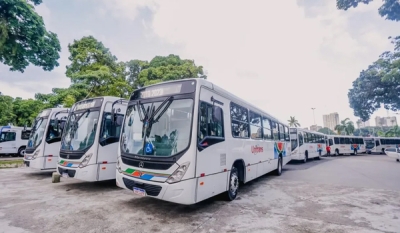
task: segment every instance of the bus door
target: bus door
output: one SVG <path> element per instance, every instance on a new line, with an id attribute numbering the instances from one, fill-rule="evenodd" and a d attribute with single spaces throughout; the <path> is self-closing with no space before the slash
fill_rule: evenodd
<path id="1" fill-rule="evenodd" d="M 197 141 L 191 142 L 196 145 L 197 156 L 194 164 L 189 166 L 196 166 L 196 172 L 195 177 L 199 177 L 197 183 L 197 202 L 208 198 L 218 193 L 222 193 L 228 189 L 228 179 L 233 162 L 229 158 L 237 156 L 243 157 L 244 152 L 243 147 L 238 148 L 239 141 L 236 145 L 229 145 L 231 148 L 235 146 L 237 150 L 227 151 L 227 143 L 232 142 L 225 139 L 225 135 L 231 132 L 229 117 L 228 119 L 223 118 L 230 115 L 230 102 L 225 98 L 218 95 L 207 88 L 203 87 L 200 90 L 200 96 L 198 106 L 198 122 L 193 122 L 193 128 L 197 128 Z M 225 168 L 228 172 L 222 172 Z M 201 174 L 207 174 L 203 178 Z M 231 153 L 237 153 L 237 155 L 229 154 Z"/>
<path id="2" fill-rule="evenodd" d="M 125 105 L 120 102 L 114 104 L 113 100 L 104 103 L 104 109 L 97 122 L 98 122 L 97 130 L 99 131 L 99 143 L 95 146 L 97 146 L 97 150 L 96 161 L 98 168 L 97 181 L 115 179 L 116 175 L 115 169 L 116 169 L 117 154 L 119 143 L 121 128 L 120 120 L 113 121 L 112 117 L 120 119 L 124 117 L 124 113 L 126 112 L 126 103 Z M 111 113 L 114 106 L 115 111 L 114 115 Z"/>

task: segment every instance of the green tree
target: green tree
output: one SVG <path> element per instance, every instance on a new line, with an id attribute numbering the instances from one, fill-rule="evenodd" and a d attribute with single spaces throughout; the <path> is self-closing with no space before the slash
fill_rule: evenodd
<path id="1" fill-rule="evenodd" d="M 187 59 L 183 60 L 178 56 L 172 54 L 168 56 L 157 56 L 151 60 L 148 64 L 144 63 L 144 68 L 140 70 L 139 74 L 136 79 L 134 88 L 137 88 L 165 81 L 177 80 L 181 79 L 190 78 L 202 78 L 206 79 L 207 77 L 204 73 L 202 66 L 196 66 L 193 60 L 189 60 Z"/>
<path id="2" fill-rule="evenodd" d="M 82 86 L 85 86 L 88 91 L 88 97 L 107 95 L 113 96 L 126 97 L 131 93 L 133 89 L 126 80 L 126 68 L 125 63 L 117 61 L 117 58 L 111 53 L 109 49 L 104 46 L 102 42 L 98 41 L 93 36 L 87 36 L 73 42 L 74 43 L 67 45 L 70 53 L 69 59 L 72 63 L 67 66 L 66 75 L 67 77 L 71 78 L 72 84 L 78 84 Z"/>
<path id="3" fill-rule="evenodd" d="M 382 106 L 387 109 L 391 109 L 395 111 L 400 109 L 400 97 L 399 93 L 400 77 L 398 70 L 400 69 L 400 35 L 391 40 L 394 45 L 394 51 L 392 52 L 388 51 L 383 53 L 377 61 L 376 61 L 365 70 L 361 71 L 359 76 L 353 83 L 353 87 L 349 90 L 348 95 L 350 106 L 354 111 L 354 115 L 359 117 L 364 121 L 368 120 L 373 113 Z M 379 14 L 387 20 L 400 21 L 400 2 L 397 0 L 384 0 L 382 6 L 378 9 Z M 357 7 L 360 4 L 368 4 L 373 0 L 336 0 L 337 8 L 341 10 L 346 10 Z"/>
<path id="4" fill-rule="evenodd" d="M 384 0 L 382 5 L 378 10 L 379 14 L 387 20 L 400 21 L 400 2 L 397 0 Z M 371 2 L 373 0 L 337 0 L 337 8 L 343 10 L 347 10 L 350 8 L 354 8 L 358 6 L 358 4 L 362 3 L 363 4 L 367 4 Z"/>
<path id="5" fill-rule="evenodd" d="M 299 127 L 301 126 L 297 119 L 295 119 L 295 117 L 290 116 L 290 119 L 288 121 L 290 127 Z"/>
<path id="6" fill-rule="evenodd" d="M 400 36 L 395 37 L 392 42 L 395 46 L 394 52 L 386 52 L 381 55 L 379 59 L 369 66 L 367 70 L 363 70 L 358 78 L 353 83 L 353 87 L 349 90 L 348 95 L 350 106 L 353 110 L 355 116 L 359 116 L 364 121 L 368 120 L 373 113 L 383 105 L 386 109 L 390 109 L 396 111 L 400 109 L 400 84 Z"/>
<path id="7" fill-rule="evenodd" d="M 0 95 L 0 126 L 4 126 L 8 124 L 9 123 L 14 123 L 14 120 L 15 116 L 13 112 L 13 103 L 14 99 L 12 97 L 3 95 Z"/>
<path id="8" fill-rule="evenodd" d="M 30 99 L 23 99 L 19 97 L 18 97 L 14 99 L 13 106 L 13 113 L 15 117 L 14 123 L 19 126 L 23 126 L 25 125 L 30 126 L 33 122 L 33 121 L 40 111 L 44 109 L 46 105 L 42 102 L 38 100 Z"/>
<path id="9" fill-rule="evenodd" d="M 45 104 L 46 108 L 51 108 L 63 106 L 64 107 L 71 107 L 74 103 L 83 99 L 87 96 L 88 96 L 88 90 L 86 89 L 86 85 L 82 84 L 73 84 L 68 88 L 54 88 L 52 89 L 52 93 L 48 94 L 36 93 L 35 95 L 35 99 L 39 100 Z"/>
<path id="10" fill-rule="evenodd" d="M 330 129 L 326 127 L 323 128 L 318 130 L 318 132 L 329 135 L 335 135 L 336 133 Z"/>
<path id="11" fill-rule="evenodd" d="M 58 61 L 61 47 L 56 34 L 46 30 L 42 17 L 38 15 L 35 11 L 34 5 L 39 5 L 43 0 L 0 0 L 0 62 L 10 67 L 10 71 L 17 71 L 24 72 L 25 68 L 30 64 L 41 67 L 43 70 L 50 71 L 59 65 Z"/>
<path id="12" fill-rule="evenodd" d="M 341 135 L 343 131 L 344 133 L 345 131 L 346 135 L 352 135 L 355 129 L 354 124 L 349 118 L 347 118 L 343 120 L 342 119 L 341 124 L 335 126 L 335 130 L 339 133 L 337 134 Z"/>
<path id="13" fill-rule="evenodd" d="M 385 132 L 385 136 L 388 137 L 400 137 L 400 128 L 397 126 L 399 125 L 395 125 L 394 127 L 389 130 L 390 131 Z"/>

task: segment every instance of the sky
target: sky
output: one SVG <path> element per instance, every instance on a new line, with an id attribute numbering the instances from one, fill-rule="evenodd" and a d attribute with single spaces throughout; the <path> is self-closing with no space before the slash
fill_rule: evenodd
<path id="1" fill-rule="evenodd" d="M 335 0 L 294 0 L 276 1 L 254 0 L 248 1 L 228 0 L 134 0 L 45 0 L 35 9 L 43 18 L 48 30 L 57 33 L 62 49 L 59 60 L 60 66 L 50 72 L 31 66 L 26 69 L 24 73 L 9 71 L 9 67 L 0 64 L 0 92 L 14 97 L 33 98 L 35 93 L 50 93 L 53 87 L 69 87 L 70 81 L 65 75 L 65 67 L 69 64 L 68 44 L 85 36 L 91 35 L 103 42 L 120 61 L 128 61 L 132 59 L 150 60 L 157 55 L 166 56 L 173 53 L 184 59 L 194 59 L 196 65 L 202 65 L 208 76 L 208 80 L 221 87 L 250 102 L 286 123 L 290 116 L 295 116 L 303 128 L 314 124 L 312 107 L 314 109 L 316 125 L 323 125 L 323 114 L 338 112 L 341 120 L 348 117 L 355 122 L 357 119 L 349 105 L 347 93 L 360 72 L 377 59 L 382 52 L 394 49 L 388 37 L 400 35 L 400 23 L 384 20 L 377 12 L 382 2 L 377 0 L 368 5 L 361 5 L 357 8 L 346 11 L 336 10 Z M 374 126 L 374 116 L 395 115 L 381 108 L 371 117 L 370 124 Z"/>

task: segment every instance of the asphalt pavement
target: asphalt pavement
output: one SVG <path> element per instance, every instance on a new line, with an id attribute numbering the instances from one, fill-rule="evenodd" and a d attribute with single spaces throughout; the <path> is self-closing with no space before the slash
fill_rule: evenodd
<path id="1" fill-rule="evenodd" d="M 114 181 L 91 183 L 70 179 L 62 179 L 60 183 L 51 184 L 51 173 L 35 172 L 28 168 L 0 169 L 0 232 L 120 232 L 247 232 L 251 233 L 258 232 L 360 232 L 364 233 L 375 232 L 400 232 L 400 163 L 384 155 L 358 155 L 333 157 L 301 163 L 293 163 L 285 165 L 282 176 L 267 175 L 242 186 L 237 199 L 229 203 L 218 197 L 212 198 L 196 205 L 186 206 L 170 203 L 146 197 L 135 196 L 132 192 L 118 188 Z"/>

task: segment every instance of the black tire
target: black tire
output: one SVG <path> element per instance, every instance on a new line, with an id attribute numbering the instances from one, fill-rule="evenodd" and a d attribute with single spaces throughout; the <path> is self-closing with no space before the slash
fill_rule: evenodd
<path id="1" fill-rule="evenodd" d="M 275 175 L 277 176 L 281 176 L 282 172 L 282 163 L 283 163 L 281 155 L 280 157 L 279 155 L 277 169 L 275 171 Z"/>
<path id="2" fill-rule="evenodd" d="M 232 167 L 230 174 L 229 185 L 225 195 L 225 199 L 229 201 L 234 201 L 232 200 L 236 199 L 239 188 L 239 179 L 238 170 L 236 167 Z"/>
<path id="3" fill-rule="evenodd" d="M 306 150 L 305 155 L 303 162 L 304 163 L 306 163 L 308 160 L 308 153 Z"/>
<path id="4" fill-rule="evenodd" d="M 22 146 L 24 147 L 20 147 L 18 150 L 18 156 L 20 157 L 24 157 L 25 153 L 25 151 L 26 147 Z"/>
<path id="5" fill-rule="evenodd" d="M 398 159 L 395 161 L 400 162 L 400 160 Z"/>

